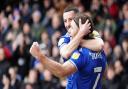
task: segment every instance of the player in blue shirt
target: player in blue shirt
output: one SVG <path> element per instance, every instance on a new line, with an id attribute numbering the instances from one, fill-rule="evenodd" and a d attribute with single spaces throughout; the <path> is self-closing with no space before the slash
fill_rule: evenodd
<path id="1" fill-rule="evenodd" d="M 64 24 L 67 31 L 66 35 L 62 36 L 59 41 L 58 44 L 58 48 L 59 46 L 61 56 L 65 59 L 65 61 L 67 60 L 75 49 L 78 48 L 79 45 L 83 47 L 89 48 L 90 49 L 94 51 L 98 51 L 102 50 L 103 44 L 104 44 L 103 41 L 100 36 L 98 32 L 97 31 L 93 31 L 92 35 L 92 39 L 93 38 L 95 39 L 84 40 L 86 41 L 81 41 L 84 35 L 88 34 L 89 32 L 88 26 L 85 26 L 85 24 L 83 24 L 83 29 L 82 27 L 81 31 L 78 32 L 72 40 L 70 40 L 70 37 L 69 32 L 68 32 L 71 26 L 71 22 L 74 17 L 75 17 L 76 13 L 78 13 L 79 12 L 77 8 L 71 5 L 69 6 L 64 9 L 63 16 Z M 94 44 L 96 45 L 91 45 Z"/>
<path id="2" fill-rule="evenodd" d="M 77 71 L 78 72 L 76 72 L 71 75 L 70 76 L 68 80 L 68 83 L 66 89 L 101 89 L 101 80 L 104 73 L 105 68 L 106 64 L 106 59 L 105 55 L 103 51 L 99 52 L 95 52 L 90 50 L 86 48 L 82 48 L 78 51 L 75 51 L 72 55 L 70 59 L 67 61 L 69 61 L 76 67 Z"/>
<path id="3" fill-rule="evenodd" d="M 71 26 L 71 22 L 74 17 L 75 17 L 76 13 L 78 13 L 79 12 L 77 8 L 71 5 L 69 6 L 64 9 L 63 16 L 64 24 L 67 31 L 67 33 L 63 36 L 61 37 L 58 43 L 59 51 L 60 49 L 60 54 L 64 60 L 64 62 L 67 61 L 70 56 L 74 50 L 78 48 L 79 45 L 83 47 L 89 48 L 90 49 L 94 51 L 98 51 L 102 50 L 103 45 L 104 43 L 100 36 L 98 32 L 94 31 L 93 30 L 92 37 L 95 39 L 84 40 L 86 41 L 81 41 L 84 35 L 88 34 L 89 30 L 87 25 L 86 27 L 84 23 L 83 25 L 83 29 L 82 27 L 81 31 L 78 32 L 75 37 L 71 40 L 69 39 L 71 38 L 68 31 L 69 31 L 69 29 Z M 94 44 L 96 45 L 91 45 Z"/>
<path id="4" fill-rule="evenodd" d="M 73 53 L 68 61 L 67 61 L 63 64 L 58 63 L 52 60 L 44 55 L 39 47 L 39 44 L 36 42 L 34 42 L 30 49 L 30 53 L 35 57 L 40 60 L 44 67 L 45 68 L 52 72 L 55 75 L 59 77 L 62 77 L 69 76 L 68 83 L 66 89 L 101 89 L 101 79 L 103 75 L 105 69 L 106 63 L 106 59 L 105 55 L 103 51 L 95 52 L 97 51 L 91 51 L 91 50 L 86 48 L 80 47 L 75 51 Z M 71 28 L 69 29 L 69 33 L 71 37 L 71 39 L 81 30 L 77 30 L 83 25 L 80 24 L 78 29 L 78 25 L 76 25 L 78 21 L 76 20 L 74 18 L 71 23 Z M 89 26 L 90 29 L 92 29 L 92 24 L 91 27 L 89 23 L 91 23 L 88 19 L 83 13 L 82 15 L 78 15 L 78 19 L 79 21 L 79 18 L 83 19 L 79 16 L 83 16 L 85 19 L 85 25 Z M 75 18 L 77 18 L 76 16 Z"/>
<path id="5" fill-rule="evenodd" d="M 76 67 L 77 71 L 77 72 L 73 74 L 68 77 L 68 82 L 67 89 L 101 89 L 101 79 L 103 75 L 105 69 L 106 63 L 106 57 L 103 51 L 98 52 L 94 51 L 92 51 L 86 48 L 81 48 L 80 46 L 80 49 L 79 49 L 73 53 L 71 57 L 68 61 L 69 61 Z M 89 19 L 90 24 L 91 22 L 91 26 L 90 30 L 93 31 L 93 27 L 92 23 L 93 24 L 90 18 L 80 13 L 81 14 L 77 14 L 77 15 L 71 23 L 71 28 L 69 30 L 70 36 L 73 38 L 77 33 L 79 28 L 76 27 L 79 27 L 78 23 L 79 18 L 81 18 L 85 23 L 85 20 Z M 89 33 L 88 37 L 90 35 Z M 86 35 L 85 37 L 87 37 Z M 76 25 L 78 26 L 75 26 Z"/>

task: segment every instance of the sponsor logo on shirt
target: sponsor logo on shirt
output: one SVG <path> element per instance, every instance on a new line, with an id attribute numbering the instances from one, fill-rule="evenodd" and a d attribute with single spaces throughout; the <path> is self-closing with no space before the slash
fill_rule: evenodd
<path id="1" fill-rule="evenodd" d="M 76 53 L 78 52 L 74 53 L 73 52 L 72 58 L 74 59 L 78 59 L 80 55 L 80 53 Z"/>

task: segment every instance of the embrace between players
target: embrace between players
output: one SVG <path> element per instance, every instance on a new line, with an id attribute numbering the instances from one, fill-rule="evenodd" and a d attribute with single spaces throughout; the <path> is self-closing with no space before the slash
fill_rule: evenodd
<path id="1" fill-rule="evenodd" d="M 95 31 L 92 19 L 83 13 L 79 13 L 78 9 L 76 7 L 72 6 L 68 6 L 64 11 L 63 13 L 63 17 L 65 28 L 67 29 L 67 33 L 59 39 L 58 46 L 60 50 L 60 53 L 64 60 L 64 62 L 65 63 L 61 64 L 52 60 L 44 55 L 41 50 L 39 46 L 38 42 L 33 42 L 32 47 L 31 45 L 30 51 L 31 55 L 40 61 L 44 67 L 45 68 L 49 70 L 51 72 L 58 77 L 67 77 L 67 84 L 66 89 L 101 89 L 101 80 L 105 70 L 106 64 L 106 57 L 102 48 L 103 48 L 104 43 L 99 34 L 97 31 Z"/>

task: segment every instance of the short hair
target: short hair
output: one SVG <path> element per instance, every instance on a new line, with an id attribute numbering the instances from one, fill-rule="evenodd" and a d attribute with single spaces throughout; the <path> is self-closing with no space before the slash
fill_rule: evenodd
<path id="1" fill-rule="evenodd" d="M 92 33 L 94 29 L 94 24 L 91 18 L 83 13 L 77 13 L 75 17 L 74 16 L 74 20 L 77 26 L 79 27 L 79 20 L 80 18 L 83 25 L 86 21 L 87 20 L 89 20 L 89 22 L 91 25 L 90 31 L 92 31 L 89 33 Z"/>
<path id="2" fill-rule="evenodd" d="M 70 5 L 65 8 L 63 13 L 71 11 L 75 11 L 73 12 L 78 13 L 80 11 L 77 9 L 78 8 L 72 5 Z"/>

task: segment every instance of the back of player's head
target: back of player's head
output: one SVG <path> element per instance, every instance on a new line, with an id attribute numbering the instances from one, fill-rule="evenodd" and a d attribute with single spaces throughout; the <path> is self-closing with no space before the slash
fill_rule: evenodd
<path id="1" fill-rule="evenodd" d="M 79 27 L 79 20 L 80 18 L 83 25 L 86 21 L 87 20 L 89 20 L 89 22 L 91 25 L 90 31 L 93 32 L 94 28 L 94 25 L 92 19 L 88 16 L 83 13 L 77 13 L 74 19 L 75 22 L 78 27 Z"/>
<path id="2" fill-rule="evenodd" d="M 71 5 L 70 5 L 65 8 L 63 13 L 71 11 L 74 11 L 76 13 L 80 12 L 79 11 L 75 6 Z"/>

